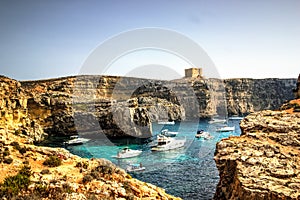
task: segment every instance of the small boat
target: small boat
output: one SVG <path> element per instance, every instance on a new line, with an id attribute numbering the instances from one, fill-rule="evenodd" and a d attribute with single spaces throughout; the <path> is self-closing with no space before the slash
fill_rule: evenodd
<path id="1" fill-rule="evenodd" d="M 126 167 L 126 171 L 129 172 L 137 172 L 144 171 L 146 168 L 142 166 L 142 163 L 138 164 L 130 164 Z"/>
<path id="2" fill-rule="evenodd" d="M 239 120 L 244 119 L 244 117 L 236 116 L 232 116 L 227 119 L 232 120 Z"/>
<path id="3" fill-rule="evenodd" d="M 198 133 L 194 136 L 199 139 L 202 138 L 206 140 L 212 139 L 214 137 L 212 136 L 211 136 L 209 132 L 205 132 L 204 130 L 200 130 L 196 132 Z"/>
<path id="4" fill-rule="evenodd" d="M 151 148 L 152 151 L 166 151 L 183 147 L 186 141 L 186 139 L 177 139 L 169 137 L 167 137 L 162 135 L 158 135 L 157 138 L 157 145 Z"/>
<path id="5" fill-rule="evenodd" d="M 66 145 L 80 145 L 85 143 L 89 141 L 90 139 L 85 138 L 81 138 L 77 135 L 72 135 L 74 136 L 70 136 L 70 140 L 67 141 L 63 143 Z"/>
<path id="6" fill-rule="evenodd" d="M 173 121 L 159 121 L 158 124 L 169 125 L 173 125 L 176 123 Z"/>
<path id="7" fill-rule="evenodd" d="M 219 128 L 215 131 L 220 132 L 230 132 L 235 131 L 235 127 L 234 126 L 230 127 L 228 126 L 223 127 Z"/>
<path id="8" fill-rule="evenodd" d="M 120 150 L 116 156 L 112 156 L 112 157 L 121 159 L 124 158 L 129 158 L 138 156 L 143 152 L 140 150 L 134 150 L 130 149 L 127 147 L 123 148 L 121 151 Z"/>
<path id="9" fill-rule="evenodd" d="M 168 137 L 173 137 L 177 136 L 178 132 L 172 132 L 167 129 L 163 129 L 165 130 L 162 130 L 160 134 L 165 136 Z"/>
<path id="10" fill-rule="evenodd" d="M 208 122 L 209 124 L 220 123 L 225 123 L 226 121 L 226 119 L 220 119 L 214 118 L 209 121 Z"/>

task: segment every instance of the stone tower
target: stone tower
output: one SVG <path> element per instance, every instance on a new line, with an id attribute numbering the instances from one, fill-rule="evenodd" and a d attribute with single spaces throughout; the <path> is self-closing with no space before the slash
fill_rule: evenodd
<path id="1" fill-rule="evenodd" d="M 190 69 L 185 69 L 185 78 L 190 78 L 203 77 L 202 72 L 202 68 L 188 68 Z"/>

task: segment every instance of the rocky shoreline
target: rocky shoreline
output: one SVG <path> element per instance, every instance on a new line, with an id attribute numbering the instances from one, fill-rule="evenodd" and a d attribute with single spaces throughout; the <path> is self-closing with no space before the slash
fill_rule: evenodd
<path id="1" fill-rule="evenodd" d="M 300 199 L 300 136 L 300 99 L 296 99 L 285 104 L 277 111 L 266 110 L 250 114 L 240 123 L 242 133 L 240 137 L 230 137 L 221 141 L 217 144 L 214 158 L 220 175 L 220 180 L 215 193 L 214 199 L 219 200 L 227 200 L 240 199 L 247 200 L 260 199 L 269 200 L 288 199 Z M 296 98 L 299 98 L 300 84 L 300 75 L 299 77 L 297 87 L 294 91 Z"/>

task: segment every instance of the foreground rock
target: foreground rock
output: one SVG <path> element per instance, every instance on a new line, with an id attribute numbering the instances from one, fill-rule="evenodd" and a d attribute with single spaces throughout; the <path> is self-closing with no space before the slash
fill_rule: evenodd
<path id="1" fill-rule="evenodd" d="M 217 144 L 215 155 L 215 159 L 220 175 L 220 181 L 218 185 L 214 199 L 219 200 L 244 199 L 242 200 L 263 199 L 267 200 L 290 199 L 300 199 L 300 113 L 295 108 L 300 107 L 300 100 L 294 100 L 284 106 L 281 111 L 264 111 L 251 114 L 244 119 L 241 123 L 242 135 L 239 137 L 231 137 L 228 139 L 224 139 Z"/>

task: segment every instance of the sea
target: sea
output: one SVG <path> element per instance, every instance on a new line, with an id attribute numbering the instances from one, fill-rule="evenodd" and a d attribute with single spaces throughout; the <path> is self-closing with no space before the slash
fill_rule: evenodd
<path id="1" fill-rule="evenodd" d="M 239 124 L 240 119 L 232 119 L 227 122 L 227 126 L 235 126 L 235 131 L 218 133 L 216 130 L 224 125 L 220 124 L 209 124 L 207 120 L 177 122 L 173 125 L 163 125 L 155 123 L 152 124 L 153 138 L 145 139 L 132 138 L 115 140 L 104 138 L 94 138 L 88 142 L 82 145 L 72 146 L 64 146 L 63 143 L 67 138 L 55 137 L 51 137 L 41 145 L 56 147 L 60 146 L 66 148 L 72 153 L 85 158 L 104 158 L 109 160 L 121 167 L 125 169 L 128 164 L 141 164 L 146 168 L 145 171 L 130 173 L 132 177 L 136 178 L 142 181 L 154 184 L 165 189 L 167 193 L 188 200 L 204 200 L 213 198 L 219 178 L 219 173 L 217 169 L 213 158 L 217 141 L 232 136 L 239 136 L 241 132 Z M 184 148 L 161 152 L 152 152 L 151 147 L 156 135 L 165 129 L 178 132 L 176 138 L 181 139 L 185 138 L 186 142 Z M 123 159 L 118 159 L 113 157 L 124 147 L 141 150 L 144 151 L 138 157 Z M 207 140 L 195 138 L 196 131 L 200 129 L 210 132 L 214 139 Z"/>

